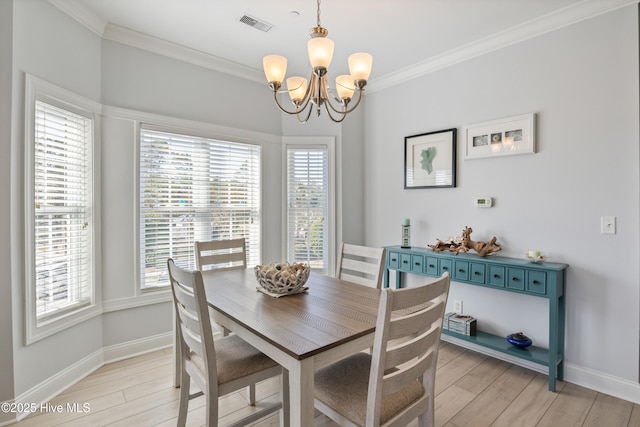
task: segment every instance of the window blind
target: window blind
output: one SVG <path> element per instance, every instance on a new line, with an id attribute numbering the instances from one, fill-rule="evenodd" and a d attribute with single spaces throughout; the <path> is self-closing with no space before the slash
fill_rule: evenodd
<path id="1" fill-rule="evenodd" d="M 150 289 L 169 285 L 166 261 L 170 256 L 183 268 L 195 269 L 194 245 L 196 241 L 224 240 L 244 237 L 246 241 L 248 266 L 258 264 L 260 259 L 261 211 L 260 179 L 261 147 L 250 144 L 228 142 L 194 136 L 184 135 L 142 128 L 140 134 L 140 196 L 139 207 L 140 229 L 140 283 L 142 289 Z"/>
<path id="2" fill-rule="evenodd" d="M 321 273 L 328 273 L 329 266 L 328 251 L 328 199 L 329 195 L 328 182 L 328 152 L 327 148 L 292 147 L 287 149 L 287 197 L 288 203 L 287 224 L 288 262 L 305 262 L 310 264 L 311 268 Z"/>
<path id="3" fill-rule="evenodd" d="M 90 187 L 90 147 L 92 143 L 92 119 L 44 102 L 35 100 L 34 154 L 34 227 L 36 319 L 38 324 L 73 309 L 92 303 L 93 291 L 91 276 L 91 257 L 90 208 L 91 204 Z"/>

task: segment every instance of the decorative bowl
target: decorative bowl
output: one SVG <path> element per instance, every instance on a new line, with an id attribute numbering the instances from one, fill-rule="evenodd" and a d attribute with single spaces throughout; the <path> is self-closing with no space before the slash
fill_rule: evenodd
<path id="1" fill-rule="evenodd" d="M 521 332 L 511 334 L 506 337 L 506 340 L 511 344 L 517 347 L 524 348 L 532 345 L 532 342 L 530 338 L 525 335 Z"/>
<path id="2" fill-rule="evenodd" d="M 299 293 L 305 290 L 304 286 L 310 274 L 310 266 L 302 263 L 297 263 L 291 264 L 283 262 L 261 265 L 256 265 L 254 269 L 257 281 L 263 290 L 270 294 L 283 295 L 287 295 Z"/>

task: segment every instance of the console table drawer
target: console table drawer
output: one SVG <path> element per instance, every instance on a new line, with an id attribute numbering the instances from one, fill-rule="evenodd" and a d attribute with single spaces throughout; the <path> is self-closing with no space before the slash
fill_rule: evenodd
<path id="1" fill-rule="evenodd" d="M 485 265 L 483 264 L 479 264 L 471 263 L 470 272 L 470 281 L 475 282 L 473 283 L 484 284 L 485 282 Z"/>
<path id="2" fill-rule="evenodd" d="M 389 268 L 396 269 L 398 269 L 400 265 L 400 254 L 397 252 L 390 252 L 389 255 Z"/>
<path id="3" fill-rule="evenodd" d="M 417 274 L 422 274 L 423 272 L 423 266 L 424 260 L 423 256 L 419 255 L 412 255 L 411 258 L 411 271 Z"/>
<path id="4" fill-rule="evenodd" d="M 425 272 L 426 274 L 436 276 L 438 275 L 438 258 L 432 257 L 426 257 Z"/>
<path id="5" fill-rule="evenodd" d="M 400 255 L 400 260 L 399 269 L 403 271 L 411 271 L 411 254 L 406 254 L 404 253 Z"/>
<path id="6" fill-rule="evenodd" d="M 507 268 L 507 288 L 512 289 L 524 291 L 525 287 L 525 270 L 521 269 L 513 268 Z"/>
<path id="7" fill-rule="evenodd" d="M 452 274 L 452 279 L 456 280 L 469 281 L 469 263 L 465 261 L 457 261 L 457 259 L 454 263 L 454 270 Z"/>
<path id="8" fill-rule="evenodd" d="M 527 283 L 527 291 L 543 295 L 547 295 L 546 278 L 546 272 L 542 271 L 529 271 Z"/>
<path id="9" fill-rule="evenodd" d="M 441 275 L 446 272 L 449 272 L 450 276 L 452 274 L 453 266 L 453 261 L 450 259 L 439 259 L 439 271 L 438 275 Z"/>
<path id="10" fill-rule="evenodd" d="M 487 284 L 490 286 L 504 288 L 505 286 L 505 267 L 501 266 L 493 265 L 488 265 L 488 277 Z"/>

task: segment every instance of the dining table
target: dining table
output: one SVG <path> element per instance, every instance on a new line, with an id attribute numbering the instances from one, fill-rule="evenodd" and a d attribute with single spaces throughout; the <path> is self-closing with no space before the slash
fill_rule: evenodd
<path id="1" fill-rule="evenodd" d="M 250 268 L 217 271 L 211 270 L 202 273 L 210 314 L 215 322 L 234 333 L 267 355 L 286 369 L 289 376 L 290 426 L 306 427 L 314 425 L 314 372 L 319 369 L 347 356 L 371 348 L 373 344 L 376 321 L 381 290 L 344 281 L 328 275 L 312 272 L 305 285 L 306 291 L 298 294 L 275 297 L 259 291 L 259 286 L 254 270 Z M 286 415 L 280 419 L 284 424 Z"/>

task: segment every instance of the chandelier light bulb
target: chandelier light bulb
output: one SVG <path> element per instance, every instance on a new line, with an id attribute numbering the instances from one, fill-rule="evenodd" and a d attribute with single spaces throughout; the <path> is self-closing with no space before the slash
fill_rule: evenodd
<path id="1" fill-rule="evenodd" d="M 350 74 L 353 76 L 354 80 L 362 80 L 367 81 L 371 72 L 372 66 L 372 55 L 363 52 L 361 53 L 357 53 L 350 55 L 348 59 L 349 69 Z"/>
<path id="2" fill-rule="evenodd" d="M 263 66 L 267 82 L 271 83 L 276 82 L 280 85 L 284 79 L 286 72 L 287 65 L 287 61 L 286 57 L 278 55 L 268 55 L 263 58 Z"/>
<path id="3" fill-rule="evenodd" d="M 332 58 L 334 50 L 334 43 L 331 39 L 324 37 L 316 37 L 308 40 L 308 54 L 311 65 L 314 70 L 319 67 L 323 67 L 325 70 L 329 68 Z"/>
<path id="4" fill-rule="evenodd" d="M 287 78 L 286 83 L 288 92 L 292 101 L 299 103 L 302 101 L 305 96 L 307 88 L 308 82 L 306 78 L 298 76 L 294 76 Z"/>
<path id="5" fill-rule="evenodd" d="M 336 78 L 336 90 L 340 99 L 351 99 L 355 91 L 354 78 L 350 75 L 341 75 Z"/>

